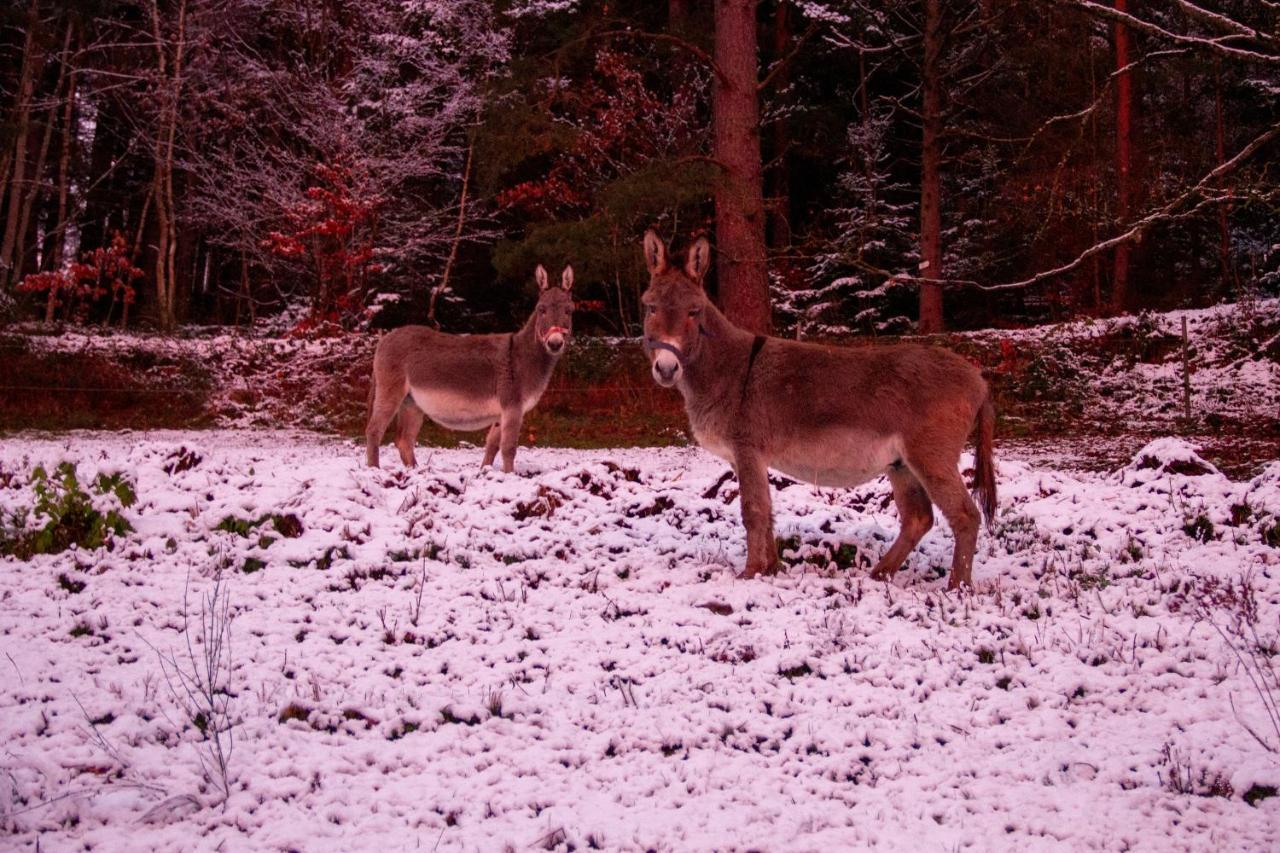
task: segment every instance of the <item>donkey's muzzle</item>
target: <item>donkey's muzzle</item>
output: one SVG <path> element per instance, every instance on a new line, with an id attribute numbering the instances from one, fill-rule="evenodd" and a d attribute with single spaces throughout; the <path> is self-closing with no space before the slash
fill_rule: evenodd
<path id="1" fill-rule="evenodd" d="M 663 387 L 670 387 L 676 383 L 683 371 L 684 353 L 676 346 L 666 342 L 646 337 L 644 341 L 645 352 L 650 356 L 652 374 L 656 382 Z"/>
<path id="2" fill-rule="evenodd" d="M 550 355 L 558 355 L 565 349 L 567 342 L 568 330 L 562 327 L 555 326 L 550 328 L 542 339 L 544 347 Z"/>

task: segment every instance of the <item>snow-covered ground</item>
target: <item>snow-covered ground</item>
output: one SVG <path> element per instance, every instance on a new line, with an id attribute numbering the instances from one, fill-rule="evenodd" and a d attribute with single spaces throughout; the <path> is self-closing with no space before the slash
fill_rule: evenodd
<path id="1" fill-rule="evenodd" d="M 1255 684 L 1276 650 L 1280 587 L 1279 462 L 1250 482 L 1234 482 L 1200 464 L 1183 444 L 1163 439 L 1112 473 L 1069 472 L 998 451 L 1001 519 L 981 540 L 972 595 L 943 591 L 952 537 L 937 526 L 891 585 L 868 580 L 866 567 L 898 531 L 886 483 L 840 492 L 783 483 L 774 489 L 778 536 L 790 540 L 791 569 L 774 579 L 736 580 L 745 553 L 732 481 L 709 494 L 724 466 L 698 449 L 519 452 L 516 476 L 478 470 L 479 450 L 421 451 L 419 470 L 364 469 L 353 443 L 280 433 L 94 434 L 7 440 L 0 447 L 0 519 L 33 502 L 32 467 L 72 460 L 84 483 L 97 471 L 127 471 L 139 499 L 122 513 L 135 529 L 108 548 L 0 561 L 0 846 L 48 849 L 526 849 L 1265 850 L 1280 836 L 1280 798 L 1256 798 L 1280 785 L 1280 759 L 1257 741 L 1280 742 Z M 205 659 L 200 615 L 219 570 L 230 607 L 230 669 L 219 668 L 212 713 L 199 713 L 178 682 Z M 205 733 L 219 729 L 222 710 L 230 723 L 225 804 Z M 1241 577 L 1255 593 L 1257 642 L 1238 639 L 1239 594 Z"/>

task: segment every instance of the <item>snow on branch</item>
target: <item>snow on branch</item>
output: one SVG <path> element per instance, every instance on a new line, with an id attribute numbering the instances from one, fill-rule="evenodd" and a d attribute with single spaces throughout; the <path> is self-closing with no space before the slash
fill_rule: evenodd
<path id="1" fill-rule="evenodd" d="M 1233 59 L 1270 65 L 1280 65 L 1280 53 L 1266 53 L 1230 45 L 1223 42 L 1226 37 L 1212 38 L 1198 35 L 1175 33 L 1151 22 L 1090 0 L 1058 0 L 1058 2 L 1077 8 L 1095 16 L 1124 24 L 1136 30 L 1179 43 L 1186 44 Z M 1221 20 L 1231 21 L 1239 27 L 1254 32 L 1251 28 L 1220 15 Z M 1272 38 L 1261 39 L 1267 43 L 1272 43 Z"/>

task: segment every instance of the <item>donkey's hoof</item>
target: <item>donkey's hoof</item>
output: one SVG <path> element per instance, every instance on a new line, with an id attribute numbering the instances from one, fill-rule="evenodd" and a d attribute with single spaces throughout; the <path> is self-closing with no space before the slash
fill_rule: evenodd
<path id="1" fill-rule="evenodd" d="M 967 579 L 961 579 L 953 572 L 948 579 L 947 589 L 950 591 L 956 591 L 961 590 L 968 591 L 972 591 L 973 587 L 971 581 Z"/>
<path id="2" fill-rule="evenodd" d="M 884 565 L 878 565 L 870 571 L 870 577 L 875 580 L 888 581 L 893 578 L 897 571 L 896 567 Z"/>
<path id="3" fill-rule="evenodd" d="M 781 563 L 775 562 L 771 564 L 748 565 L 739 577 L 743 579 L 750 579 L 762 576 L 771 576 L 777 574 Z"/>

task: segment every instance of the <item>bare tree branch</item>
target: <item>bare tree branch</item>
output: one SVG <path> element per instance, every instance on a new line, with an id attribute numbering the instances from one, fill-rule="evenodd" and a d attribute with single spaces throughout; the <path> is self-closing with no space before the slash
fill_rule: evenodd
<path id="1" fill-rule="evenodd" d="M 1171 32 L 1153 23 L 1090 0 L 1055 0 L 1061 4 L 1071 6 L 1097 17 L 1124 24 L 1134 29 L 1175 42 L 1188 45 L 1234 59 L 1269 65 L 1280 65 L 1280 54 L 1269 54 L 1228 45 L 1221 40 L 1192 35 L 1188 35 Z"/>
<path id="2" fill-rule="evenodd" d="M 1122 232 L 1087 248 L 1069 262 L 1019 281 L 988 285 L 967 279 L 934 279 L 897 273 L 870 264 L 861 259 L 854 260 L 854 265 L 863 271 L 902 283 L 969 287 L 988 292 L 1003 291 L 1027 288 L 1071 272 L 1093 257 L 1106 252 L 1121 244 L 1137 241 L 1150 229 L 1156 225 L 1192 216 L 1206 207 L 1231 201 L 1236 197 L 1231 193 L 1203 195 L 1217 180 L 1234 171 L 1259 151 L 1280 136 L 1280 124 L 1272 127 L 1249 143 L 1234 156 L 1205 175 L 1193 186 L 1163 206 L 1134 222 Z M 1199 201 L 1190 207 L 1185 206 L 1198 197 Z"/>
<path id="3" fill-rule="evenodd" d="M 776 61 L 757 86 L 757 91 L 762 92 L 768 89 L 779 75 L 791 62 L 807 42 L 819 30 L 819 24 L 814 21 L 796 41 L 792 49 L 787 55 Z"/>

